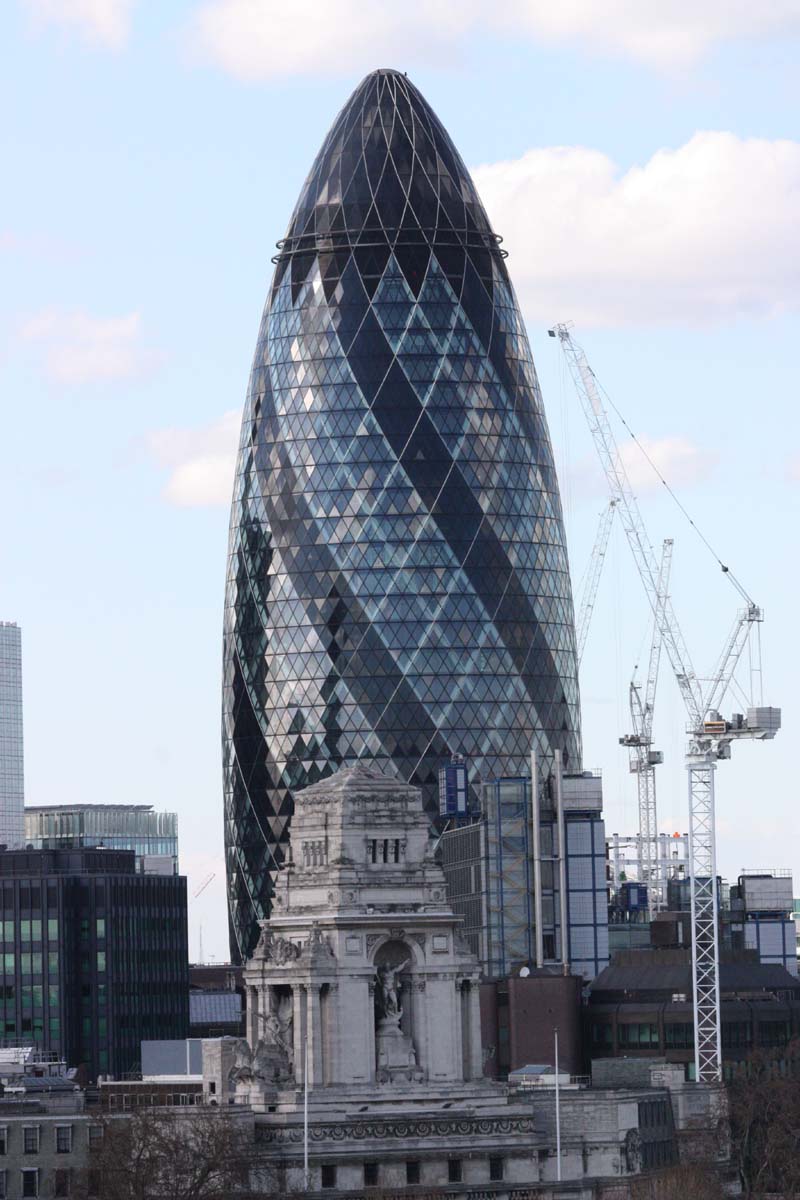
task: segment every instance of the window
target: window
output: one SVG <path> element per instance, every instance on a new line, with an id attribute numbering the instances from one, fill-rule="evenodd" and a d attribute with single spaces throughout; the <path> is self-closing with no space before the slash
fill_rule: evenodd
<path id="1" fill-rule="evenodd" d="M 644 1048 L 659 1048 L 658 1025 L 647 1023 L 632 1023 L 630 1024 L 621 1024 L 618 1028 L 619 1047 Z"/>
<path id="2" fill-rule="evenodd" d="M 39 1172 L 37 1168 L 31 1169 L 24 1169 L 21 1171 L 22 1179 L 22 1197 L 39 1197 Z"/>
<path id="3" fill-rule="evenodd" d="M 72 1149 L 72 1127 L 68 1125 L 56 1126 L 56 1153 L 71 1153 Z"/>
<path id="4" fill-rule="evenodd" d="M 682 1022 L 683 1023 L 665 1024 L 665 1043 L 668 1048 L 677 1049 L 691 1049 L 694 1044 L 694 1038 L 693 1025 L 688 1023 Z"/>
<path id="5" fill-rule="evenodd" d="M 605 1022 L 601 1023 L 594 1023 L 592 1027 L 592 1041 L 595 1046 L 602 1046 L 609 1047 L 613 1044 L 612 1031 L 612 1024 Z"/>
<path id="6" fill-rule="evenodd" d="M 750 1021 L 723 1021 L 722 1026 L 722 1042 L 723 1048 L 736 1048 L 749 1047 L 752 1041 Z"/>
<path id="7" fill-rule="evenodd" d="M 448 1159 L 448 1182 L 453 1183 L 460 1183 L 462 1180 L 462 1161 L 459 1159 Z"/>
<path id="8" fill-rule="evenodd" d="M 336 1167 L 332 1164 L 322 1164 L 321 1169 L 321 1187 L 324 1189 L 335 1188 L 336 1184 Z"/>
<path id="9" fill-rule="evenodd" d="M 368 1162 L 364 1164 L 364 1187 L 375 1187 L 378 1183 L 378 1162 Z"/>
<path id="10" fill-rule="evenodd" d="M 417 1160 L 410 1160 L 406 1162 L 406 1184 L 420 1184 L 420 1162 Z"/>
<path id="11" fill-rule="evenodd" d="M 758 1026 L 758 1041 L 761 1046 L 774 1047 L 783 1045 L 790 1040 L 790 1027 L 789 1022 L 772 1020 L 766 1021 L 761 1020 Z"/>
<path id="12" fill-rule="evenodd" d="M 39 1152 L 39 1126 L 23 1126 L 23 1143 L 24 1153 L 29 1154 L 35 1154 Z"/>
<path id="13" fill-rule="evenodd" d="M 8 1146 L 8 1130 L 6 1126 L 0 1126 L 0 1155 L 4 1155 L 7 1154 Z"/>
<path id="14" fill-rule="evenodd" d="M 490 1181 L 501 1181 L 504 1177 L 504 1161 L 502 1157 L 493 1156 L 489 1158 L 489 1177 Z"/>
<path id="15" fill-rule="evenodd" d="M 103 1143 L 103 1127 L 100 1125 L 90 1125 L 88 1131 L 88 1140 L 90 1149 L 96 1149 Z"/>
<path id="16" fill-rule="evenodd" d="M 69 1196 L 69 1182 L 70 1173 L 68 1169 L 56 1169 L 55 1174 L 54 1195 L 57 1197 L 65 1197 Z"/>

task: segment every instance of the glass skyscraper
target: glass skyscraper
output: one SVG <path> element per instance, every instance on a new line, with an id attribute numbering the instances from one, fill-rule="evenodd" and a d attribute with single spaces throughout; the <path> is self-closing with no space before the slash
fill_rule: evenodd
<path id="1" fill-rule="evenodd" d="M 0 621 L 0 843 L 12 848 L 24 845 L 24 786 L 21 630 L 15 623 Z"/>
<path id="2" fill-rule="evenodd" d="M 259 332 L 243 421 L 231 519 L 225 614 L 223 724 L 225 824 L 232 953 L 245 956 L 255 943 L 257 918 L 269 912 L 272 877 L 286 846 L 293 792 L 360 758 L 423 787 L 431 814 L 436 814 L 438 768 L 456 753 L 468 761 L 473 796 L 480 782 L 523 773 L 534 745 L 545 769 L 557 747 L 566 767 L 580 763 L 578 691 L 570 578 L 553 456 L 532 356 L 501 249 L 465 166 L 436 115 L 403 73 L 381 70 L 366 77 L 337 117 L 312 167 L 274 261 L 276 265 Z"/>

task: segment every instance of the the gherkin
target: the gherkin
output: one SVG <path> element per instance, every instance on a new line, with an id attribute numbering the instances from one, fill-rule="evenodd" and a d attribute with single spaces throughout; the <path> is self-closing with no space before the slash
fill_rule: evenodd
<path id="1" fill-rule="evenodd" d="M 272 877 L 286 845 L 294 791 L 360 758 L 421 785 L 434 812 L 438 768 L 456 752 L 468 758 L 471 783 L 524 772 L 532 744 L 547 758 L 559 747 L 567 763 L 577 766 L 581 749 L 571 586 L 553 455 L 531 353 L 501 249 L 463 162 L 433 111 L 403 73 L 380 69 L 363 80 L 335 121 L 306 181 L 279 251 L 258 337 L 243 420 L 231 520 L 224 636 L 223 735 L 226 845 L 232 953 L 248 954 L 257 936 L 256 919 L 269 911 Z"/>

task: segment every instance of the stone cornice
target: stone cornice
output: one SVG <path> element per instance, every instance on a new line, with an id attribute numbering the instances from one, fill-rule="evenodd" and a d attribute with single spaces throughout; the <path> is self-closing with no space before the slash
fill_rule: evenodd
<path id="1" fill-rule="evenodd" d="M 365 1120 L 345 1120 L 335 1123 L 311 1124 L 309 1128 L 309 1141 L 316 1143 L 346 1143 L 384 1139 L 501 1137 L 505 1136 L 534 1135 L 536 1131 L 534 1118 L 525 1116 L 497 1116 L 487 1117 L 454 1115 L 446 1117 L 399 1117 Z M 262 1144 L 284 1145 L 303 1142 L 303 1130 L 301 1125 L 276 1125 L 256 1122 L 256 1141 Z"/>

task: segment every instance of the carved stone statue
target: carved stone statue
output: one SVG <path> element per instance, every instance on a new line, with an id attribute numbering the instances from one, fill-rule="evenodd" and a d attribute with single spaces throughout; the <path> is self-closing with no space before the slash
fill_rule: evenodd
<path id="1" fill-rule="evenodd" d="M 400 962 L 389 962 L 378 964 L 376 972 L 376 1077 L 379 1083 L 420 1081 L 423 1074 L 417 1064 L 416 1053 L 411 1036 L 401 1029 L 402 1008 L 400 1001 L 401 984 L 398 976 L 411 964 L 411 958 L 407 957 Z"/>
<path id="2" fill-rule="evenodd" d="M 403 1014 L 400 1004 L 398 975 L 409 965 L 411 960 L 408 958 L 398 965 L 383 964 L 378 967 L 377 974 L 377 981 L 379 989 L 379 1007 L 384 1018 L 398 1018 Z"/>
<path id="3" fill-rule="evenodd" d="M 268 923 L 264 920 L 261 924 L 261 933 L 253 955 L 254 958 L 271 961 L 280 967 L 300 957 L 300 948 L 286 938 L 273 935 Z"/>
<path id="4" fill-rule="evenodd" d="M 293 999 L 291 993 L 279 996 L 274 1010 L 261 1017 L 265 1029 L 264 1040 L 268 1043 L 273 1045 L 285 1056 L 291 1068 L 294 1050 L 293 1037 Z"/>
<path id="5" fill-rule="evenodd" d="M 301 950 L 292 942 L 282 937 L 273 937 L 271 944 L 270 960 L 277 965 L 284 965 L 298 958 Z"/>
<path id="6" fill-rule="evenodd" d="M 627 1169 L 630 1173 L 634 1174 L 640 1172 L 642 1168 L 642 1140 L 638 1129 L 630 1129 L 625 1135 L 623 1151 Z"/>

